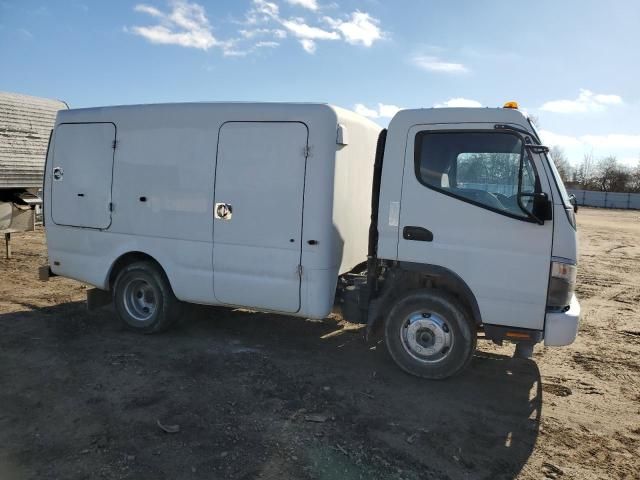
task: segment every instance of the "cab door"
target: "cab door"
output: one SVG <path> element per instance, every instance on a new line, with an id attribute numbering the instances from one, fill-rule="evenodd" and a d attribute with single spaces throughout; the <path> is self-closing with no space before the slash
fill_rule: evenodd
<path id="1" fill-rule="evenodd" d="M 484 323 L 543 330 L 552 243 L 553 221 L 547 221 L 541 225 L 526 213 L 532 209 L 533 196 L 518 196 L 518 190 L 524 193 L 545 192 L 551 199 L 551 192 L 538 155 L 529 155 L 519 134 L 507 131 L 496 131 L 491 124 L 442 124 L 412 127 L 409 132 L 406 151 L 399 222 L 398 260 L 442 266 L 457 274 L 470 288 L 476 297 Z"/>

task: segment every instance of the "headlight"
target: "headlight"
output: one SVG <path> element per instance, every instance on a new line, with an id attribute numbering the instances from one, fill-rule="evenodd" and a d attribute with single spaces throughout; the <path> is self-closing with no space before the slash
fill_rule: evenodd
<path id="1" fill-rule="evenodd" d="M 573 264 L 557 262 L 552 262 L 547 301 L 547 307 L 555 309 L 562 309 L 569 306 L 575 289 L 577 270 L 577 266 Z"/>
<path id="2" fill-rule="evenodd" d="M 576 224 L 576 219 L 575 212 L 573 208 L 565 208 L 565 211 L 570 224 L 573 228 L 575 230 L 577 229 Z"/>

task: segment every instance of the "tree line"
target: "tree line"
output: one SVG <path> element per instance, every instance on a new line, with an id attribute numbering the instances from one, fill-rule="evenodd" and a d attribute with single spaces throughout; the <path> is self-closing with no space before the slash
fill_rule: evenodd
<path id="1" fill-rule="evenodd" d="M 581 163 L 575 167 L 570 164 L 562 148 L 555 146 L 550 148 L 550 154 L 565 184 L 570 182 L 580 189 L 607 192 L 640 193 L 640 158 L 636 167 L 629 167 L 620 163 L 616 157 L 612 155 L 596 159 L 592 153 L 585 154 Z"/>

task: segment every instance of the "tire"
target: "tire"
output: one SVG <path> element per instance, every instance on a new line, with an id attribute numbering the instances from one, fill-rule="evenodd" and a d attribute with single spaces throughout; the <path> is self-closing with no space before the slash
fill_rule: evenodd
<path id="1" fill-rule="evenodd" d="M 180 303 L 174 294 L 166 276 L 159 266 L 149 261 L 139 261 L 126 266 L 117 275 L 113 290 L 113 301 L 115 309 L 124 326 L 130 330 L 145 334 L 158 333 L 166 330 L 179 318 L 180 310 Z"/>
<path id="2" fill-rule="evenodd" d="M 390 311 L 385 322 L 385 342 L 388 352 L 399 367 L 409 374 L 428 379 L 445 379 L 453 376 L 465 369 L 472 359 L 476 347 L 477 337 L 477 330 L 472 318 L 454 297 L 446 293 L 435 290 L 418 290 L 406 294 L 397 301 Z"/>

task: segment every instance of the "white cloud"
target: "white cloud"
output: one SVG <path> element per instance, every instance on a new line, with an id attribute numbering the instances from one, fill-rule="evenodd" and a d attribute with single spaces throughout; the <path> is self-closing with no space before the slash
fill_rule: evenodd
<path id="1" fill-rule="evenodd" d="M 567 153 L 569 158 L 574 164 L 579 163 L 585 154 L 590 154 L 598 157 L 602 157 L 608 155 L 613 155 L 617 157 L 621 163 L 631 167 L 638 165 L 640 161 L 640 135 L 626 134 L 615 134 L 595 135 L 591 134 L 576 136 L 558 134 L 547 130 L 541 130 L 539 133 L 544 144 L 548 146 L 558 146 L 563 148 Z"/>
<path id="2" fill-rule="evenodd" d="M 623 103 L 622 99 L 619 95 L 609 94 L 598 94 L 593 97 L 596 102 L 602 105 L 619 105 Z"/>
<path id="3" fill-rule="evenodd" d="M 279 46 L 280 45 L 278 42 L 272 41 L 260 41 L 255 44 L 256 49 L 257 48 L 274 48 Z"/>
<path id="4" fill-rule="evenodd" d="M 442 103 L 436 104 L 435 103 L 434 108 L 465 108 L 463 107 L 472 108 L 477 108 L 482 107 L 481 103 L 475 100 L 468 99 L 460 97 L 455 97 L 457 98 L 452 98 Z"/>
<path id="5" fill-rule="evenodd" d="M 264 0 L 253 0 L 253 7 L 246 13 L 247 23 L 252 24 L 267 21 L 278 18 L 279 14 L 279 8 L 277 4 Z"/>
<path id="6" fill-rule="evenodd" d="M 314 11 L 318 10 L 318 5 L 316 0 L 286 0 L 289 4 L 302 7 Z"/>
<path id="7" fill-rule="evenodd" d="M 246 39 L 252 39 L 258 37 L 266 37 L 264 36 L 272 37 L 278 39 L 283 39 L 287 37 L 287 32 L 281 29 L 259 28 L 253 29 L 242 29 L 238 31 L 240 36 Z"/>
<path id="8" fill-rule="evenodd" d="M 391 118 L 402 108 L 395 105 L 382 104 L 380 103 L 379 102 L 378 107 L 379 116 L 385 118 Z"/>
<path id="9" fill-rule="evenodd" d="M 411 62 L 417 67 L 427 71 L 442 73 L 459 74 L 467 73 L 469 70 L 464 64 L 445 61 L 436 56 L 422 55 L 416 55 L 411 58 Z"/>
<path id="10" fill-rule="evenodd" d="M 316 46 L 316 42 L 312 40 L 308 39 L 301 39 L 300 42 L 303 48 L 306 52 L 311 54 L 315 53 L 317 47 Z"/>
<path id="11" fill-rule="evenodd" d="M 354 111 L 360 115 L 370 118 L 378 118 L 378 111 L 369 108 L 364 105 L 359 103 L 354 106 Z"/>
<path id="12" fill-rule="evenodd" d="M 148 14 L 152 16 L 159 17 L 163 17 L 164 15 L 163 13 L 156 8 L 148 5 L 143 4 L 139 4 L 134 7 L 134 11 Z"/>
<path id="13" fill-rule="evenodd" d="M 350 44 L 357 44 L 369 47 L 384 36 L 378 20 L 364 12 L 356 11 L 341 19 L 320 17 L 317 12 L 320 8 L 316 0 L 286 0 L 289 4 L 305 8 L 310 18 L 282 18 L 279 5 L 276 1 L 262 0 L 251 0 L 251 5 L 244 15 L 244 20 L 233 22 L 242 26 L 228 39 L 218 39 L 214 37 L 212 28 L 203 6 L 189 0 L 167 0 L 169 6 L 168 11 L 146 4 L 135 5 L 134 10 L 152 18 L 155 24 L 129 27 L 123 30 L 143 37 L 152 43 L 177 45 L 205 50 L 215 47 L 220 49 L 224 56 L 233 57 L 245 56 L 262 48 L 279 46 L 281 40 L 291 36 L 298 41 L 306 52 L 312 54 L 316 52 L 318 41 L 343 41 Z"/>
<path id="14" fill-rule="evenodd" d="M 135 6 L 134 10 L 151 16 L 158 19 L 160 23 L 152 26 L 135 26 L 131 28 L 132 32 L 145 38 L 153 43 L 162 44 L 170 44 L 206 50 L 219 43 L 212 34 L 210 25 L 204 9 L 201 5 L 183 0 L 173 0 L 171 4 L 171 11 L 167 13 L 149 5 L 141 4 Z"/>
<path id="15" fill-rule="evenodd" d="M 236 49 L 232 47 L 228 47 L 223 49 L 223 56 L 226 57 L 244 57 L 248 55 L 253 52 L 253 49 L 248 49 L 244 50 Z"/>
<path id="16" fill-rule="evenodd" d="M 580 89 L 578 98 L 574 100 L 568 100 L 564 99 L 549 101 L 543 104 L 539 110 L 557 113 L 580 113 L 597 112 L 605 110 L 609 106 L 623 104 L 623 100 L 619 95 L 607 94 L 598 94 L 586 89 Z"/>
<path id="17" fill-rule="evenodd" d="M 545 145 L 552 146 L 558 146 L 568 148 L 576 147 L 580 147 L 582 144 L 577 137 L 559 134 L 550 131 L 544 130 L 539 131 L 541 139 Z"/>
<path id="18" fill-rule="evenodd" d="M 356 11 L 352 13 L 349 21 L 338 20 L 327 17 L 323 18 L 332 28 L 339 31 L 342 35 L 347 43 L 356 45 L 359 44 L 368 47 L 372 46 L 374 42 L 383 38 L 383 33 L 379 26 L 379 20 L 374 18 L 367 13 Z"/>
<path id="19" fill-rule="evenodd" d="M 294 18 L 284 19 L 280 17 L 278 5 L 264 0 L 253 0 L 253 7 L 246 16 L 249 24 L 277 22 L 287 31 L 279 30 L 282 39 L 288 33 L 298 40 L 306 52 L 315 53 L 318 41 L 329 40 L 333 41 L 341 39 L 350 44 L 359 44 L 368 47 L 372 46 L 374 42 L 383 38 L 383 33 L 379 26 L 379 20 L 374 18 L 365 12 L 356 11 L 344 19 L 325 17 L 321 20 L 330 27 L 327 29 L 318 27 L 303 18 Z M 285 0 L 290 4 L 302 6 L 314 12 L 318 10 L 317 0 Z"/>
<path id="20" fill-rule="evenodd" d="M 220 44 L 222 51 L 224 57 L 244 57 L 255 52 L 259 49 L 272 48 L 278 47 L 281 43 L 271 40 L 261 40 L 252 45 L 243 44 L 245 45 L 238 47 L 238 40 L 231 40 Z"/>
<path id="21" fill-rule="evenodd" d="M 325 30 L 307 25 L 302 19 L 282 20 L 282 25 L 291 33 L 296 37 L 300 39 L 319 40 L 338 40 L 340 37 L 338 33 Z"/>
<path id="22" fill-rule="evenodd" d="M 584 135 L 580 137 L 580 140 L 596 148 L 603 148 L 634 149 L 640 150 L 640 135 L 614 134 L 610 134 L 606 135 Z"/>
<path id="23" fill-rule="evenodd" d="M 359 103 L 354 106 L 354 111 L 359 114 L 366 117 L 374 119 L 379 118 L 391 118 L 402 108 L 395 105 L 378 103 L 377 109 L 373 109 L 369 108 L 363 104 Z"/>
<path id="24" fill-rule="evenodd" d="M 572 136 L 557 134 L 553 132 L 545 130 L 541 130 L 540 135 L 544 143 L 550 146 L 555 145 L 568 148 L 583 147 L 604 150 L 636 150 L 640 151 L 640 135 L 617 134 Z"/>

